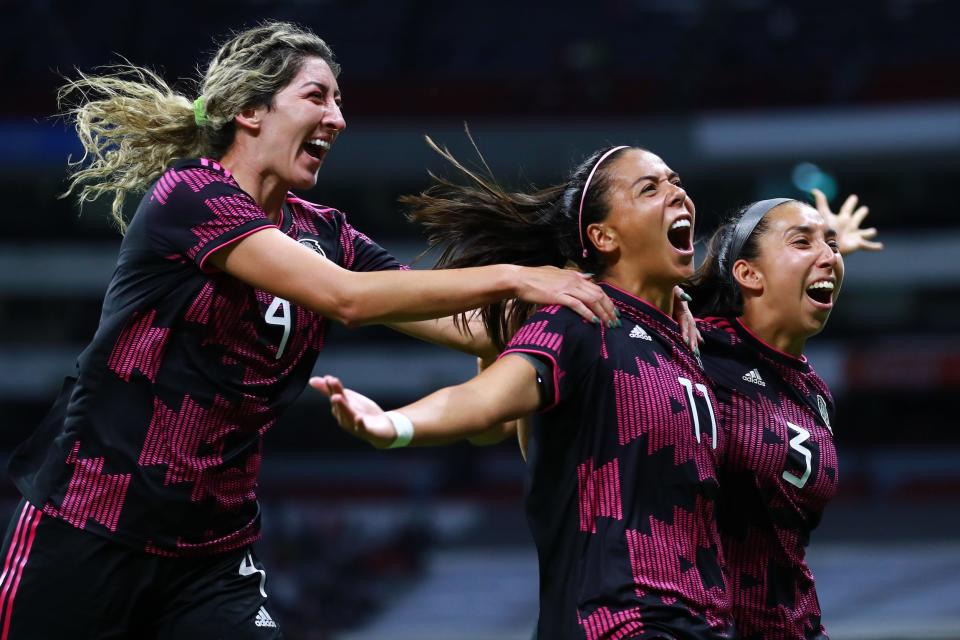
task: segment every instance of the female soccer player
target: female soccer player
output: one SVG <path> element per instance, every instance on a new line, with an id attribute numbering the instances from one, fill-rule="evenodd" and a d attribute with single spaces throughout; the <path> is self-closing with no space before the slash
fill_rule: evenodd
<path id="1" fill-rule="evenodd" d="M 708 255 L 693 281 L 694 310 L 708 316 L 699 325 L 704 338 L 703 363 L 719 399 L 718 419 L 721 426 L 720 508 L 717 515 L 729 572 L 738 635 L 747 640 L 801 640 L 826 638 L 813 578 L 805 562 L 805 547 L 837 485 L 837 461 L 832 429 L 834 405 L 830 391 L 803 355 L 805 342 L 823 329 L 840 290 L 844 269 L 841 253 L 883 247 L 870 239 L 876 230 L 859 230 L 866 208 L 855 210 L 854 195 L 834 217 L 820 192 L 816 194 L 819 210 L 791 199 L 764 200 L 750 205 L 713 235 Z"/>
<path id="2" fill-rule="evenodd" d="M 314 187 L 318 170 L 344 127 L 333 52 L 317 35 L 285 23 L 268 23 L 233 36 L 212 58 L 195 102 L 176 94 L 153 73 L 133 67 L 108 76 L 83 76 L 66 86 L 61 97 L 75 100 L 74 118 L 89 161 L 75 172 L 72 185 L 83 201 L 113 193 L 115 219 L 124 228 L 121 206 L 127 193 L 147 189 L 126 233 L 95 337 L 79 358 L 76 379 L 68 383 L 41 428 L 14 454 L 9 467 L 23 498 L 5 536 L 0 577 L 0 636 L 4 638 L 279 638 L 277 626 L 266 609 L 265 572 L 250 549 L 261 528 L 256 492 L 263 434 L 301 391 L 324 342 L 328 318 L 352 325 L 436 318 L 515 296 L 536 303 L 569 305 L 590 319 L 616 324 L 613 304 L 585 276 L 555 268 L 527 268 L 505 265 L 458 271 L 403 272 L 394 258 L 348 224 L 340 211 L 302 201 L 288 190 Z M 429 321 L 399 326 L 413 334 L 480 354 L 492 351 L 484 335 L 470 340 L 446 324 Z"/>
<path id="3" fill-rule="evenodd" d="M 436 237 L 456 240 L 460 259 L 560 265 L 569 261 L 597 275 L 620 311 L 625 330 L 609 331 L 554 305 L 539 309 L 515 332 L 502 357 L 473 380 L 440 391 L 396 411 L 384 412 L 367 398 L 348 390 L 333 376 L 312 379 L 310 384 L 331 398 L 334 414 L 344 429 L 380 447 L 438 444 L 485 433 L 489 426 L 541 410 L 527 454 L 531 479 L 526 506 L 540 564 L 539 638 L 732 638 L 730 602 L 714 513 L 717 485 L 713 462 L 718 444 L 715 401 L 697 360 L 682 342 L 678 326 L 671 318 L 674 285 L 692 275 L 694 208 L 674 171 L 648 150 L 617 146 L 592 155 L 561 185 L 534 193 L 506 193 L 497 185 L 457 165 L 471 180 L 469 187 L 442 181 L 411 204 Z M 517 307 L 488 310 L 485 320 L 492 336 L 509 334 Z"/>

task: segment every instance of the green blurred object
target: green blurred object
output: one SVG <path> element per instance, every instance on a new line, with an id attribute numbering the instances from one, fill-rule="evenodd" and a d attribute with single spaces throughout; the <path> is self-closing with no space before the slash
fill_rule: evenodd
<path id="1" fill-rule="evenodd" d="M 791 175 L 792 182 L 797 189 L 807 194 L 814 188 L 820 189 L 824 193 L 828 200 L 832 200 L 837 194 L 838 189 L 836 180 L 830 175 L 822 171 L 817 165 L 807 162 L 803 162 L 796 165 L 793 169 Z"/>

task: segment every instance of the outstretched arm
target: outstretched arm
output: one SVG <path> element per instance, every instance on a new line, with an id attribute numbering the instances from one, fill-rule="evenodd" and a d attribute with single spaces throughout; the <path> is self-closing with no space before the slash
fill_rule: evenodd
<path id="1" fill-rule="evenodd" d="M 386 324 L 393 329 L 415 338 L 470 354 L 487 361 L 495 360 L 499 353 L 496 346 L 490 339 L 486 329 L 478 315 L 474 315 L 469 321 L 469 333 L 463 330 L 455 324 L 453 317 L 449 317 L 411 322 L 391 323 Z"/>
<path id="2" fill-rule="evenodd" d="M 481 435 L 492 426 L 513 420 L 533 412 L 539 407 L 540 399 L 534 367 L 521 356 L 507 355 L 496 362 L 478 376 L 462 384 L 442 389 L 396 411 L 411 420 L 414 432 L 410 445 L 421 446 L 440 445 Z M 368 398 L 343 387 L 341 382 L 333 376 L 312 377 L 309 384 L 331 399 L 331 410 L 342 429 L 380 448 L 388 448 L 398 436 L 393 422 L 379 406 Z"/>
<path id="3" fill-rule="evenodd" d="M 403 322 L 448 316 L 508 298 L 517 298 L 537 304 L 560 304 L 571 308 L 586 319 L 615 323 L 616 317 L 612 303 L 602 290 L 584 274 L 552 267 L 526 267 L 503 265 L 447 270 L 355 272 L 342 268 L 296 242 L 278 230 L 272 228 L 258 231 L 211 255 L 208 262 L 246 283 L 351 326 L 369 323 Z"/>
<path id="4" fill-rule="evenodd" d="M 828 224 L 837 231 L 840 253 L 846 255 L 861 250 L 878 251 L 883 249 L 883 243 L 870 240 L 877 235 L 877 229 L 873 227 L 865 229 L 859 227 L 869 212 L 869 208 L 865 206 L 857 207 L 859 197 L 855 194 L 849 195 L 837 213 L 832 213 L 824 193 L 818 189 L 811 189 L 817 209 L 824 217 Z"/>

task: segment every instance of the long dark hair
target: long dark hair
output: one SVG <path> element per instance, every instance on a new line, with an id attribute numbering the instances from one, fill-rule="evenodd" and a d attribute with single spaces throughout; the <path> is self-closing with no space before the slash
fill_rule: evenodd
<path id="1" fill-rule="evenodd" d="M 431 173 L 433 184 L 419 195 L 404 196 L 400 200 L 408 209 L 408 218 L 426 229 L 429 250 L 440 249 L 436 267 L 446 269 L 507 263 L 528 266 L 552 265 L 558 267 L 573 265 L 584 272 L 601 273 L 605 267 L 603 258 L 585 237 L 586 257 L 580 242 L 580 229 L 606 218 L 608 211 L 606 194 L 609 187 L 608 174 L 605 170 L 618 155 L 631 147 L 618 150 L 605 159 L 592 179 L 583 204 L 583 214 L 578 227 L 578 213 L 586 179 L 598 160 L 611 146 L 595 152 L 583 160 L 562 184 L 520 192 L 507 191 L 496 180 L 474 141 L 470 138 L 482 166 L 479 170 L 470 169 L 455 158 L 447 148 L 439 146 L 427 137 L 427 143 L 467 179 L 464 185 Z M 533 305 L 515 300 L 495 303 L 481 309 L 480 316 L 492 341 L 501 349 L 533 310 Z M 457 317 L 458 326 L 465 330 L 467 315 Z"/>

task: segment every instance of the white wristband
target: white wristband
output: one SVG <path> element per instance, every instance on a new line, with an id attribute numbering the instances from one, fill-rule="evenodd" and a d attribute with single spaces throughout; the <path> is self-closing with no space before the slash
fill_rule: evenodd
<path id="1" fill-rule="evenodd" d="M 392 443 L 389 444 L 387 448 L 395 448 L 406 447 L 411 441 L 414 435 L 414 427 L 412 422 L 405 414 L 395 411 L 388 411 L 385 414 L 391 421 L 396 431 L 396 436 Z"/>

